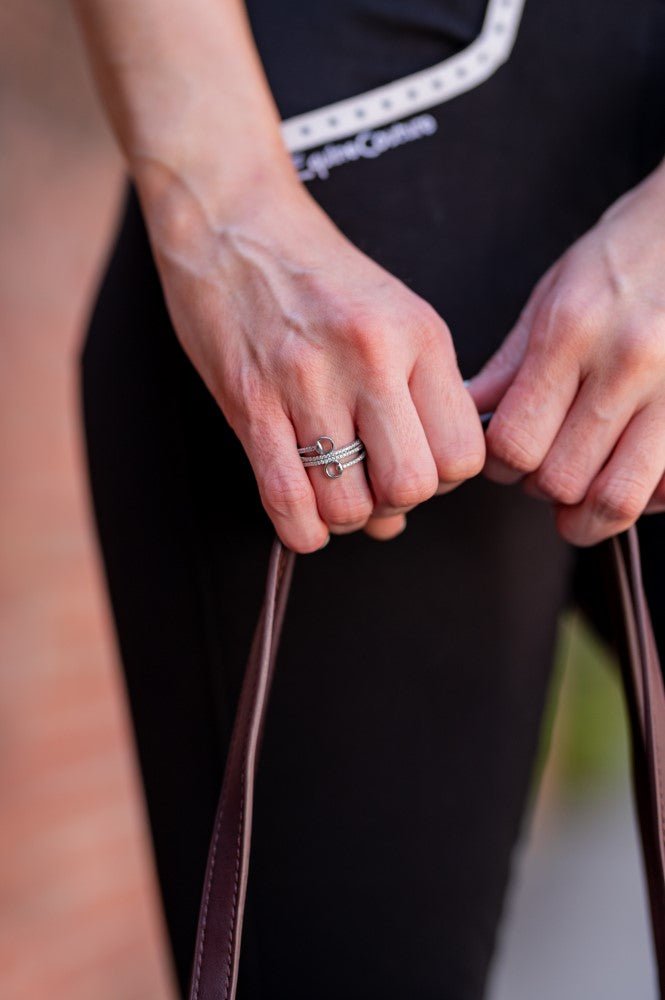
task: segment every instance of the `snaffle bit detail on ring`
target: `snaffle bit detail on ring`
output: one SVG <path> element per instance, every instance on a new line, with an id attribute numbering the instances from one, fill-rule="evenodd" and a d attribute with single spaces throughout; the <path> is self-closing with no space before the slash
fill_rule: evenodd
<path id="1" fill-rule="evenodd" d="M 332 479 L 339 478 L 346 469 L 363 461 L 366 457 L 366 452 L 362 442 L 358 437 L 352 442 L 338 449 L 335 448 L 334 441 L 328 436 L 322 435 L 312 444 L 297 449 L 303 463 L 306 468 L 322 466 L 327 477 Z"/>

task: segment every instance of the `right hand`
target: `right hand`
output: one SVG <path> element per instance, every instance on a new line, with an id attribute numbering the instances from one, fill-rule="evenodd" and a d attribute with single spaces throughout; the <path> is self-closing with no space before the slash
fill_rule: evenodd
<path id="1" fill-rule="evenodd" d="M 158 179 L 150 198 L 141 198 L 172 321 L 181 343 L 248 454 L 266 511 L 285 545 L 301 554 L 317 550 L 327 542 L 329 535 L 363 528 L 375 537 L 390 538 L 404 528 L 404 512 L 439 492 L 445 492 L 483 469 L 485 442 L 475 406 L 461 379 L 448 327 L 428 304 L 356 248 L 340 232 L 294 177 L 259 182 L 250 197 L 219 213 L 208 213 L 190 190 L 171 177 Z M 305 471 L 296 449 L 323 434 L 331 436 L 338 447 L 360 435 L 367 449 L 368 460 L 347 470 L 339 479 L 328 479 L 320 467 Z"/>

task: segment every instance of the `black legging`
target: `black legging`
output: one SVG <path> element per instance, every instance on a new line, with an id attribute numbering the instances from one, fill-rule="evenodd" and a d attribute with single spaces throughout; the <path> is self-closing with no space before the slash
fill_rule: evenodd
<path id="1" fill-rule="evenodd" d="M 477 480 L 412 512 L 405 534 L 385 545 L 358 535 L 335 538 L 322 553 L 298 559 L 261 757 L 240 994 L 246 1000 L 473 1000 L 483 993 L 515 840 L 520 827 L 547 688 L 557 615 L 570 588 L 572 553 L 555 535 L 550 511 L 519 492 Z M 178 344 L 166 311 L 136 199 L 130 194 L 122 228 L 100 295 L 82 357 L 85 418 L 94 503 L 135 726 L 167 922 L 183 993 L 188 979 L 206 852 L 235 701 L 261 595 L 271 532 L 241 447 Z M 654 0 L 618 2 L 563 0 L 555 5 L 529 0 L 511 58 L 488 81 L 430 110 L 438 129 L 369 159 L 346 160 L 310 183 L 311 191 L 350 238 L 434 305 L 451 325 L 463 374 L 471 375 L 505 336 L 538 276 L 605 208 L 653 166 L 662 135 L 655 131 L 658 77 L 648 20 L 663 30 L 663 4 Z M 277 103 L 286 117 L 353 94 L 438 62 L 469 43 L 480 26 L 485 5 L 479 0 L 287 0 L 255 0 L 248 6 Z"/>

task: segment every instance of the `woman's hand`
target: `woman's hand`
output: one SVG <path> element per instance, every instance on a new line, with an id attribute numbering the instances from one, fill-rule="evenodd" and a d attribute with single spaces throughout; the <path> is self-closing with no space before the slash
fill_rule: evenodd
<path id="1" fill-rule="evenodd" d="M 168 304 L 179 339 L 245 447 L 257 478 L 263 502 L 283 542 L 300 553 L 321 548 L 331 531 L 348 531 L 364 526 L 376 537 L 389 537 L 403 529 L 403 511 L 481 471 L 485 444 L 474 404 L 462 384 L 447 327 L 428 305 L 349 243 L 299 183 L 282 140 L 278 113 L 260 62 L 242 0 L 74 0 L 100 91 L 137 187 Z M 359 434 L 367 447 L 368 485 L 363 464 L 348 469 L 339 479 L 328 479 L 320 467 L 306 472 L 295 449 L 329 434 L 338 447 L 350 442 Z"/>
<path id="2" fill-rule="evenodd" d="M 526 492 L 555 502 L 558 528 L 563 537 L 577 545 L 590 545 L 629 527 L 643 512 L 665 509 L 665 170 L 663 166 L 621 199 L 545 274 L 505 343 L 469 385 L 479 410 L 495 410 L 487 434 L 486 476 L 507 484 L 523 478 Z"/>
<path id="3" fill-rule="evenodd" d="M 460 377 L 448 328 L 431 307 L 346 240 L 293 176 L 281 175 L 258 179 L 252 191 L 216 215 L 208 211 L 190 189 L 157 164 L 146 163 L 139 171 L 145 214 L 172 320 L 182 345 L 243 444 L 253 468 L 265 508 L 284 544 L 300 552 L 311 552 L 326 543 L 330 532 L 346 532 L 365 527 L 375 537 L 390 537 L 403 529 L 404 512 L 437 493 L 446 491 L 482 469 L 485 442 L 474 404 Z M 328 479 L 321 468 L 304 470 L 296 449 L 328 434 L 338 447 L 360 436 L 366 446 L 368 483 L 363 464 L 347 469 L 339 479 Z"/>

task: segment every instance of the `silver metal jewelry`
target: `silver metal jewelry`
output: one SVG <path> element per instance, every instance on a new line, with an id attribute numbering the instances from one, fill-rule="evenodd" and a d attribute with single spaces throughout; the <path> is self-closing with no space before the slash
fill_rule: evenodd
<path id="1" fill-rule="evenodd" d="M 366 451 L 363 449 L 358 455 L 349 461 L 345 462 L 341 462 L 337 460 L 330 462 L 324 466 L 324 471 L 327 477 L 331 479 L 339 478 L 345 469 L 349 468 L 363 461 L 366 457 Z"/>
<path id="2" fill-rule="evenodd" d="M 327 477 L 332 479 L 340 477 L 345 469 L 362 462 L 366 457 L 366 452 L 362 441 L 358 437 L 352 442 L 338 449 L 334 447 L 334 442 L 329 436 L 321 435 L 314 443 L 297 449 L 304 467 L 308 468 L 322 466 Z"/>
<path id="3" fill-rule="evenodd" d="M 364 446 L 360 439 L 358 438 L 349 444 L 337 449 L 333 448 L 323 452 L 304 455 L 301 454 L 301 460 L 306 467 L 325 465 L 337 459 L 343 458 L 360 451 Z"/>
<path id="4" fill-rule="evenodd" d="M 298 449 L 298 453 L 302 456 L 312 455 L 312 454 L 321 456 L 334 451 L 334 442 L 329 436 L 321 435 L 313 444 L 299 448 Z"/>

